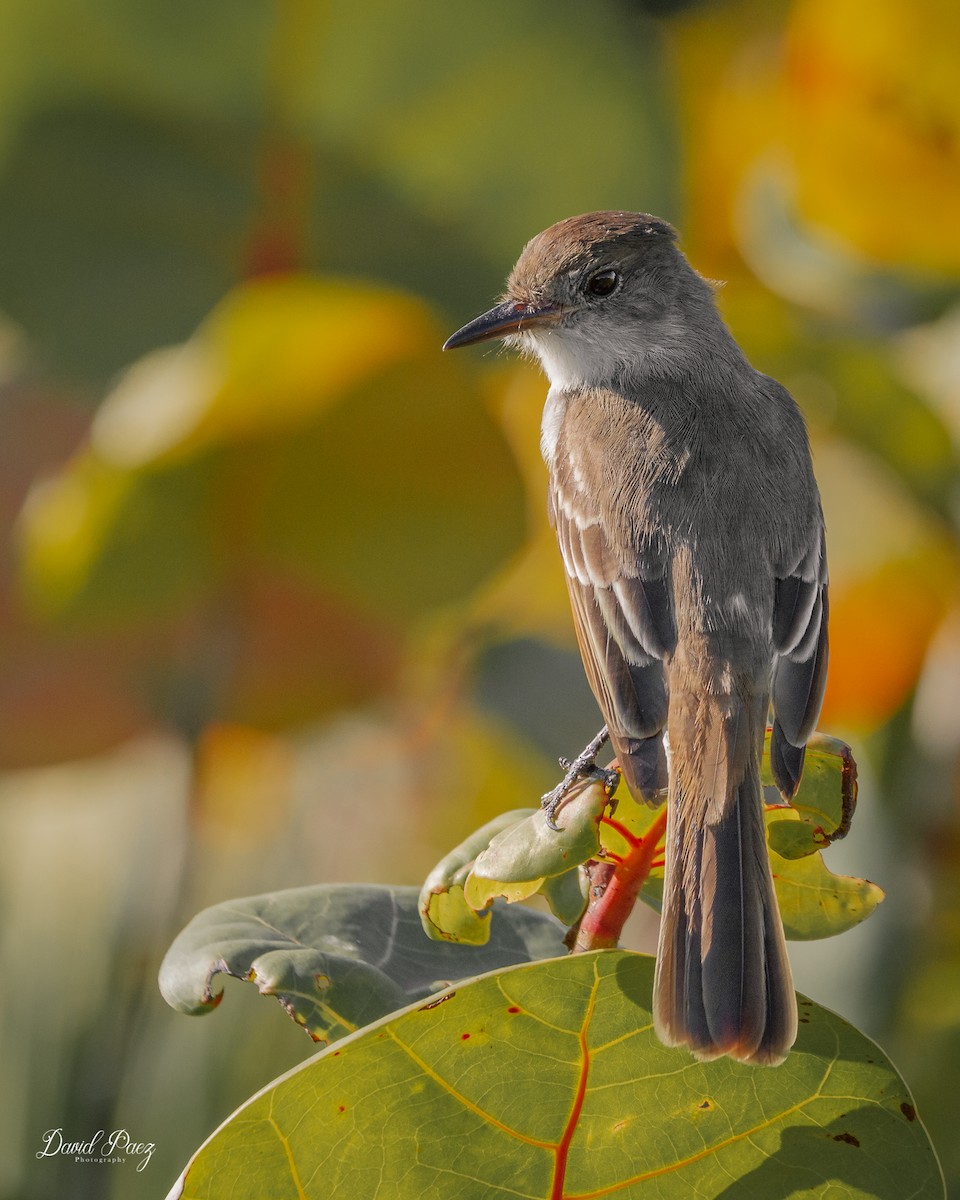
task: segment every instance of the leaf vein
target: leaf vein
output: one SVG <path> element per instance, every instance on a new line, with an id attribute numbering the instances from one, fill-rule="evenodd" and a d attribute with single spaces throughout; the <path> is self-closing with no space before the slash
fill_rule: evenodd
<path id="1" fill-rule="evenodd" d="M 406 1043 L 401 1040 L 388 1025 L 384 1030 L 395 1044 L 432 1080 L 444 1091 L 464 1107 L 492 1126 L 516 1140 L 531 1146 L 552 1151 L 556 1151 L 556 1144 L 535 1139 L 509 1127 L 472 1101 L 439 1074 Z"/>

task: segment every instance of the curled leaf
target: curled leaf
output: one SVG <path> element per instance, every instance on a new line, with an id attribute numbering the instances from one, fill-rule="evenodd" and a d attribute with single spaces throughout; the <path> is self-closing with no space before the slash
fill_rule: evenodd
<path id="1" fill-rule="evenodd" d="M 799 816 L 805 828 L 777 827 L 775 833 L 768 822 L 768 835 L 772 848 L 785 857 L 798 858 L 805 854 L 811 854 L 846 836 L 849 831 L 855 810 L 857 797 L 857 766 L 850 746 L 836 738 L 817 732 L 808 741 L 804 761 L 803 775 L 797 793 L 789 805 Z M 771 801 L 778 805 L 782 804 L 774 784 L 769 764 L 770 730 L 766 735 L 762 768 L 762 778 Z"/>
<path id="2" fill-rule="evenodd" d="M 573 788 L 557 815 L 559 831 L 549 828 L 544 810 L 536 809 L 522 821 L 507 828 L 493 837 L 485 850 L 477 856 L 472 875 L 483 879 L 510 882 L 527 881 L 562 874 L 597 854 L 600 848 L 599 823 L 610 798 L 600 783 L 591 782 Z"/>
<path id="3" fill-rule="evenodd" d="M 581 917 L 587 904 L 588 877 L 583 866 L 579 866 L 559 875 L 545 878 L 539 891 L 547 902 L 553 915 L 567 927 L 573 926 Z"/>
<path id="4" fill-rule="evenodd" d="M 522 809 L 502 814 L 473 833 L 440 861 L 427 877 L 420 892 L 418 906 L 423 929 L 430 938 L 474 945 L 484 945 L 489 937 L 490 914 L 482 903 L 474 909 L 464 898 L 464 886 L 477 855 L 488 846 L 491 838 L 504 829 L 514 826 L 532 810 Z"/>
<path id="5" fill-rule="evenodd" d="M 416 889 L 365 885 L 329 885 L 298 888 L 225 902 L 200 912 L 174 940 L 160 968 L 160 989 L 169 1005 L 189 1015 L 200 1015 L 218 1006 L 223 994 L 214 990 L 214 978 L 221 973 L 256 984 L 262 994 L 275 996 L 287 1012 L 316 1041 L 331 1041 L 457 979 L 493 968 L 563 953 L 562 929 L 547 915 L 520 908 L 500 912 L 486 946 L 467 949 L 426 939 L 419 924 Z"/>

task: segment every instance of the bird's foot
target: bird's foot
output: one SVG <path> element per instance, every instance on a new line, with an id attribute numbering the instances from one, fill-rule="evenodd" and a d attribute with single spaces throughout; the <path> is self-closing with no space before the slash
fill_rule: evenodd
<path id="1" fill-rule="evenodd" d="M 558 761 L 565 772 L 564 777 L 556 787 L 541 797 L 541 806 L 545 813 L 548 827 L 553 830 L 559 832 L 560 828 L 555 822 L 556 813 L 573 786 L 581 780 L 590 780 L 600 782 L 611 795 L 619 783 L 620 775 L 618 770 L 598 767 L 595 760 L 598 753 L 609 738 L 608 728 L 605 726 L 574 760 L 562 758 Z"/>

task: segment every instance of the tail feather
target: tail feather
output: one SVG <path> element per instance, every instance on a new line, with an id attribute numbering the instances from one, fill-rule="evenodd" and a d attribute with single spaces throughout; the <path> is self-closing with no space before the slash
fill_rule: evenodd
<path id="1" fill-rule="evenodd" d="M 700 700 L 696 734 L 680 746 L 671 735 L 673 766 L 668 814 L 666 876 L 654 996 L 654 1018 L 659 1037 L 668 1044 L 686 1046 L 703 1060 L 725 1054 L 756 1065 L 782 1062 L 797 1034 L 796 1000 L 766 847 L 759 770 L 759 705 L 749 705 L 749 712 L 733 697 Z M 722 790 L 717 793 L 708 781 L 713 779 Z"/>
<path id="2" fill-rule="evenodd" d="M 782 795 L 789 799 L 795 795 L 802 775 L 805 753 L 805 745 L 795 746 L 789 741 L 778 719 L 774 719 L 770 748 L 770 758 L 772 773 Z"/>

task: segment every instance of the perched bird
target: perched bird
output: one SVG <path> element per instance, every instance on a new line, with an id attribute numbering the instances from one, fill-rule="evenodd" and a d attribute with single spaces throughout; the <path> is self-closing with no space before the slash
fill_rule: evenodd
<path id="1" fill-rule="evenodd" d="M 803 417 L 786 389 L 751 366 L 719 316 L 711 285 L 688 265 L 669 223 L 644 213 L 597 212 L 564 220 L 532 239 L 521 253 L 500 303 L 452 335 L 445 349 L 499 337 L 538 358 L 550 384 L 542 420 L 542 450 L 549 472 L 549 506 L 564 562 L 581 655 L 626 783 L 635 796 L 657 804 L 668 784 L 665 882 L 654 992 L 654 1023 L 661 1039 L 706 1059 L 725 1054 L 751 1064 L 777 1064 L 787 1055 L 797 1031 L 796 1001 L 766 847 L 760 767 L 765 728 L 772 699 L 771 768 L 783 797 L 794 796 L 802 773 L 804 748 L 819 715 L 827 666 L 827 575 L 823 519 Z M 546 806 L 552 820 L 560 799 L 555 794 Z"/>

